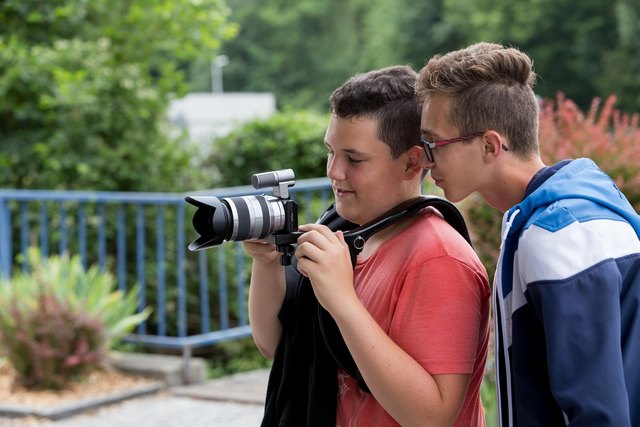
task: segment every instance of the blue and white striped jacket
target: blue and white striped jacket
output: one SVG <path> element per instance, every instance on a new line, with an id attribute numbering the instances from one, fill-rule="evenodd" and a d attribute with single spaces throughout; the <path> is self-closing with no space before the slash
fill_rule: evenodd
<path id="1" fill-rule="evenodd" d="M 506 212 L 503 220 L 501 253 L 494 282 L 496 347 L 496 365 L 501 426 L 640 426 L 640 239 L 640 218 L 610 178 L 589 159 L 577 159 L 566 164 L 518 204 Z"/>

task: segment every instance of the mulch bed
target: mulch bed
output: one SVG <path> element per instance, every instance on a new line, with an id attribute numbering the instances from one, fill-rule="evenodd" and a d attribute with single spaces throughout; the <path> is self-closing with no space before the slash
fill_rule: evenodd
<path id="1" fill-rule="evenodd" d="M 0 417 L 7 416 L 27 417 L 31 414 L 51 414 L 43 416 L 53 419 L 59 419 L 96 406 L 96 404 L 109 404 L 109 396 L 118 396 L 115 400 L 120 401 L 127 397 L 135 397 L 131 392 L 137 390 L 144 390 L 145 394 L 161 389 L 156 380 L 124 373 L 109 367 L 92 372 L 81 382 L 71 382 L 68 388 L 59 391 L 43 390 L 29 390 L 16 384 L 14 369 L 4 360 L 0 358 Z M 93 406 L 85 403 L 83 408 L 82 402 L 93 402 Z M 66 408 L 57 413 L 55 408 Z M 13 415 L 15 408 L 22 408 Z M 74 405 L 81 405 L 74 409 Z"/>

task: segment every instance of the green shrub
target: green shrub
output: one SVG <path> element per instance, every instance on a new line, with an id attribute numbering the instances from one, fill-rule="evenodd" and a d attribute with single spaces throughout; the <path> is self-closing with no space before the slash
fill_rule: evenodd
<path id="1" fill-rule="evenodd" d="M 217 54 L 221 42 L 234 36 L 238 26 L 228 23 L 229 10 L 222 0 L 177 1 L 171 0 L 139 0 L 132 2 L 57 0 L 50 2 L 35 0 L 8 0 L 0 3 L 0 141 L 0 187 L 9 188 L 144 191 L 184 191 L 191 188 L 201 178 L 190 162 L 193 151 L 172 136 L 166 120 L 166 109 L 171 98 L 182 96 L 188 92 L 183 65 L 195 59 L 208 59 Z"/>
<path id="2" fill-rule="evenodd" d="M 308 111 L 284 111 L 269 118 L 251 121 L 225 137 L 215 140 L 213 153 L 205 162 L 204 167 L 210 170 L 217 186 L 250 185 L 252 174 L 266 171 L 290 168 L 294 170 L 297 179 L 324 177 L 326 172 L 326 149 L 323 143 L 325 131 L 329 120 L 328 116 Z"/>
<path id="3" fill-rule="evenodd" d="M 478 194 L 473 194 L 464 201 L 460 206 L 468 226 L 473 242 L 474 248 L 487 271 L 491 283 L 493 277 L 495 272 L 499 252 L 501 228 L 502 213 L 498 210 L 492 207 Z"/>
<path id="4" fill-rule="evenodd" d="M 61 388 L 69 381 L 84 373 L 100 366 L 105 354 L 121 337 L 147 318 L 150 313 L 149 308 L 137 313 L 137 287 L 124 294 L 115 288 L 115 281 L 109 273 L 101 271 L 95 266 L 85 270 L 79 257 L 58 256 L 42 259 L 38 251 L 32 248 L 28 253 L 30 270 L 18 273 L 11 279 L 0 283 L 0 353 L 5 355 L 18 373 L 18 381 L 28 387 L 41 388 Z"/>
<path id="5" fill-rule="evenodd" d="M 244 338 L 242 339 L 224 342 L 212 347 L 211 352 L 208 357 L 208 372 L 207 374 L 209 378 L 216 378 L 237 373 L 258 369 L 265 369 L 271 367 L 271 361 L 260 354 L 252 338 Z"/>

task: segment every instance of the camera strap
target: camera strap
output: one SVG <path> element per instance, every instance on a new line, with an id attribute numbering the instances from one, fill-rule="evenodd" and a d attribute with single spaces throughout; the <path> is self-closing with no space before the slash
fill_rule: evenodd
<path id="1" fill-rule="evenodd" d="M 367 240 L 376 233 L 391 225 L 416 213 L 429 206 L 435 208 L 448 223 L 471 245 L 471 239 L 465 222 L 460 212 L 454 204 L 438 196 L 424 195 L 405 202 L 395 207 L 381 216 L 366 224 L 343 232 L 350 251 L 352 264 L 355 268 L 357 255 L 362 251 Z M 332 317 L 322 306 L 318 304 L 318 316 L 320 329 L 329 352 L 338 365 L 356 380 L 363 391 L 371 393 L 364 380 L 344 341 L 337 325 Z M 339 217 L 333 206 L 320 220 L 321 223 L 335 222 L 336 217 Z"/>
<path id="2" fill-rule="evenodd" d="M 414 214 L 429 206 L 435 208 L 449 224 L 461 234 L 470 245 L 472 244 L 466 225 L 462 216 L 458 209 L 450 202 L 440 197 L 428 195 L 430 196 L 420 196 L 406 201 L 387 212 L 381 216 L 366 224 L 348 231 L 344 233 L 345 240 L 349 246 L 351 255 L 352 264 L 355 268 L 356 257 L 362 251 L 367 240 L 376 233 L 389 226 L 396 223 L 401 220 Z"/>

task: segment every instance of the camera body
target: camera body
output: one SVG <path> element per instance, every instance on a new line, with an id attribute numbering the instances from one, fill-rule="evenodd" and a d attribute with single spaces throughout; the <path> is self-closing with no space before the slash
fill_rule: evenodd
<path id="1" fill-rule="evenodd" d="M 211 248 L 230 241 L 265 240 L 274 245 L 281 254 L 281 265 L 289 265 L 294 250 L 293 245 L 301 234 L 298 230 L 298 208 L 296 202 L 290 199 L 289 190 L 295 183 L 295 176 L 292 168 L 255 174 L 252 177 L 252 186 L 257 189 L 273 187 L 273 196 L 263 195 L 252 195 L 223 198 L 211 196 L 186 196 L 185 200 L 198 208 L 193 217 L 193 226 L 200 236 L 189 245 L 189 250 L 196 251 Z"/>

